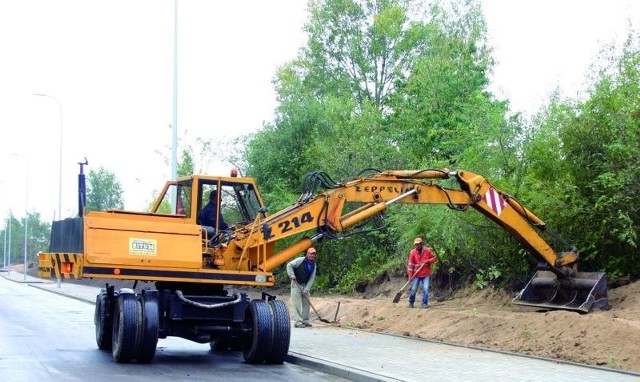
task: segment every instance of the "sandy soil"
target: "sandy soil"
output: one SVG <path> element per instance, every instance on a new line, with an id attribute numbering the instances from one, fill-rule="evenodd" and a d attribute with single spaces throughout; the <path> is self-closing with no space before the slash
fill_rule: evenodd
<path id="1" fill-rule="evenodd" d="M 403 293 L 399 303 L 393 303 L 393 299 L 406 279 L 392 279 L 383 284 L 372 287 L 363 294 L 352 296 L 312 296 L 312 303 L 324 320 L 337 321 L 336 325 L 405 336 L 552 358 L 580 363 L 640 372 L 640 353 L 637 348 L 640 341 L 640 281 L 609 290 L 610 310 L 593 310 L 587 314 L 568 311 L 544 311 L 530 307 L 518 306 L 511 303 L 512 296 L 489 289 L 464 294 L 432 303 L 428 309 L 408 308 L 407 293 Z"/>

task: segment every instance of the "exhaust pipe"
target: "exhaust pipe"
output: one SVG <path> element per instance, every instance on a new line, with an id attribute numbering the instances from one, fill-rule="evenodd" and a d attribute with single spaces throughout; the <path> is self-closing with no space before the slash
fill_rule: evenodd
<path id="1" fill-rule="evenodd" d="M 593 309 L 605 309 L 609 307 L 607 292 L 607 280 L 604 272 L 578 272 L 574 277 L 560 278 L 553 272 L 544 270 L 539 270 L 516 297 L 512 301 L 515 305 L 531 306 L 546 309 L 562 309 L 587 313 Z"/>

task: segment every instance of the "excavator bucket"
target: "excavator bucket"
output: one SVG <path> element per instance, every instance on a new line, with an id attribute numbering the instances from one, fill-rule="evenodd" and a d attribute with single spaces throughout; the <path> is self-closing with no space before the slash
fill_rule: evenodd
<path id="1" fill-rule="evenodd" d="M 513 304 L 549 309 L 562 309 L 588 313 L 592 308 L 603 309 L 608 308 L 607 285 L 607 280 L 604 272 L 578 272 L 575 277 L 567 278 L 560 278 L 552 271 L 539 270 L 520 293 L 512 300 Z"/>

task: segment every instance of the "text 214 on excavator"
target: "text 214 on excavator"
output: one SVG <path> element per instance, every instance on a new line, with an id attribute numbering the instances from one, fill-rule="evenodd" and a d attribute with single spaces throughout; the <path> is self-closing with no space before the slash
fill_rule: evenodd
<path id="1" fill-rule="evenodd" d="M 282 363 L 288 352 L 290 341 L 290 320 L 286 303 L 263 291 L 261 299 L 251 299 L 244 293 L 227 291 L 225 287 L 243 286 L 270 287 L 276 282 L 272 270 L 308 248 L 322 238 L 332 238 L 380 214 L 392 203 L 444 205 L 461 212 L 472 207 L 510 233 L 540 264 L 539 269 L 513 303 L 552 309 L 565 309 L 583 312 L 608 306 L 606 278 L 604 273 L 578 272 L 576 264 L 579 256 L 575 247 L 563 252 L 556 252 L 537 232 L 547 229 L 545 223 L 511 196 L 499 190 L 483 177 L 468 171 L 430 170 L 373 171 L 345 183 L 335 183 L 324 173 L 309 173 L 304 181 L 302 194 L 296 203 L 279 212 L 268 215 L 253 178 L 190 175 L 167 183 L 149 213 L 122 211 L 89 212 L 78 217 L 53 222 L 49 253 L 39 254 L 39 277 L 92 278 L 131 280 L 136 282 L 133 287 L 116 290 L 107 283 L 97 296 L 95 308 L 96 341 L 99 349 L 110 350 L 117 362 L 150 362 L 154 356 L 158 339 L 175 336 L 201 343 L 209 343 L 214 350 L 241 350 L 247 363 Z M 198 214 L 215 189 L 217 210 L 231 227 L 227 230 L 199 225 Z M 276 253 L 276 241 L 307 231 L 314 232 Z M 153 287 L 135 291 L 137 281 L 152 282 Z M 440 183 L 453 178 L 454 188 L 443 187 Z M 81 170 L 79 184 L 84 185 L 84 176 Z M 83 210 L 82 194 L 79 208 Z"/>

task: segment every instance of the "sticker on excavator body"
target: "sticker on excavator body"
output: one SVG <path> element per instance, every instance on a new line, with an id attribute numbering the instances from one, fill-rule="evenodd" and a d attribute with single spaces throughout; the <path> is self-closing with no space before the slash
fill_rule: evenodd
<path id="1" fill-rule="evenodd" d="M 139 255 L 156 256 L 157 254 L 157 240 L 147 239 L 129 238 L 129 254 L 135 255 Z"/>
<path id="2" fill-rule="evenodd" d="M 506 202 L 502 196 L 493 188 L 490 188 L 485 195 L 483 199 L 496 214 L 496 215 L 500 216 L 506 204 Z"/>

